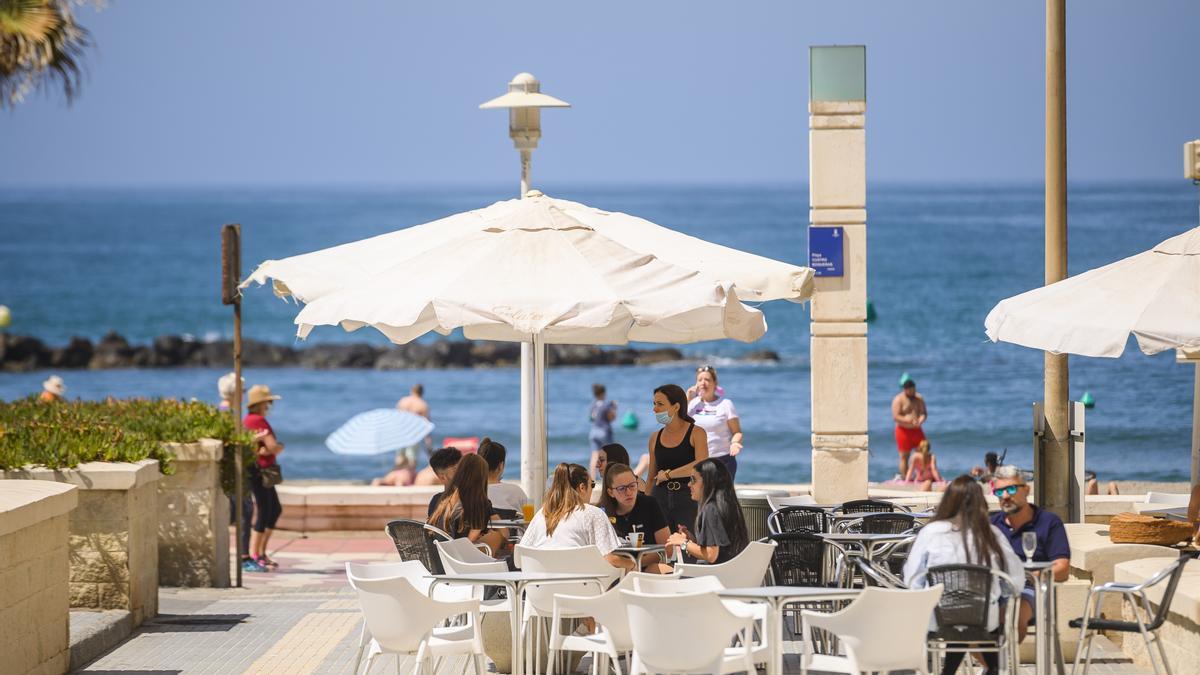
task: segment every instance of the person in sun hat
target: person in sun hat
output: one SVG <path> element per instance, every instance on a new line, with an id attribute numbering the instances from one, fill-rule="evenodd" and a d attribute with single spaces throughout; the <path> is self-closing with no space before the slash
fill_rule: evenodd
<path id="1" fill-rule="evenodd" d="M 272 393 L 268 385 L 256 384 L 250 388 L 247 397 L 248 413 L 243 420 L 243 427 L 255 433 L 257 459 L 250 467 L 249 482 L 257 508 L 249 552 L 249 558 L 242 563 L 245 571 L 264 571 L 278 565 L 266 555 L 268 543 L 282 510 L 275 485 L 283 479 L 276 457 L 284 448 L 284 444 L 279 442 L 272 427 L 266 417 L 273 403 L 281 397 Z"/>
<path id="2" fill-rule="evenodd" d="M 43 390 L 38 397 L 38 401 L 44 403 L 53 403 L 63 400 L 67 388 L 62 378 L 57 375 L 52 375 L 43 382 Z"/>

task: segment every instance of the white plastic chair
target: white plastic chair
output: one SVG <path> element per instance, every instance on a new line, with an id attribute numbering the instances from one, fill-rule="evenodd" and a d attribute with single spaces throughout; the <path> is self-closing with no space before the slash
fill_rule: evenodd
<path id="1" fill-rule="evenodd" d="M 432 580 L 428 579 L 429 572 L 421 562 L 416 560 L 400 562 L 372 563 L 360 563 L 346 562 L 345 567 L 347 579 L 351 587 L 357 590 L 355 579 L 373 579 L 403 577 L 407 579 L 423 594 L 428 595 Z M 360 636 L 355 659 L 355 665 L 361 662 L 363 652 L 372 638 L 365 619 L 360 631 Z"/>
<path id="2" fill-rule="evenodd" d="M 555 594 L 550 637 L 551 657 L 555 652 L 572 651 L 592 653 L 599 667 L 593 672 L 607 674 L 610 662 L 617 675 L 622 675 L 619 659 L 624 654 L 630 663 L 633 646 L 624 597 L 620 595 L 620 590 L 637 590 L 636 583 L 642 579 L 664 576 L 655 574 L 630 572 L 615 587 L 598 596 L 585 597 Z M 568 634 L 563 632 L 563 618 L 589 616 L 597 621 L 597 631 L 589 635 Z"/>
<path id="3" fill-rule="evenodd" d="M 460 574 L 506 572 L 508 568 L 505 562 L 493 559 L 478 549 L 466 537 L 444 542 L 435 542 L 441 562 L 447 574 Z M 511 612 L 511 600 L 507 598 L 485 600 L 483 586 L 449 587 L 439 587 L 439 592 L 442 588 L 457 590 L 467 590 L 471 592 L 465 597 L 473 597 L 481 600 L 481 613 Z M 470 562 L 459 557 L 460 553 L 474 560 Z"/>
<path id="4" fill-rule="evenodd" d="M 816 499 L 810 495 L 804 495 L 784 497 L 779 497 L 768 494 L 767 500 L 772 511 L 777 511 L 786 506 L 811 506 L 816 505 Z"/>
<path id="5" fill-rule="evenodd" d="M 733 612 L 712 592 L 672 595 L 656 595 L 620 590 L 625 600 L 634 649 L 630 675 L 661 673 L 708 673 L 755 672 L 751 652 L 746 646 L 727 647 L 736 638 L 752 631 L 754 617 Z"/>
<path id="6" fill-rule="evenodd" d="M 727 562 L 718 564 L 681 564 L 676 566 L 684 577 L 715 576 L 720 579 L 725 588 L 741 588 L 761 586 L 769 568 L 776 546 L 776 542 L 762 542 L 754 541 L 735 557 Z"/>
<path id="7" fill-rule="evenodd" d="M 718 576 L 703 576 L 687 578 L 664 577 L 660 575 L 635 579 L 633 586 L 636 592 L 659 595 L 667 595 L 693 593 L 715 593 L 725 588 Z M 748 633 L 746 642 L 751 646 L 752 658 L 755 663 L 765 663 L 771 658 L 769 641 L 773 638 L 766 628 L 769 610 L 767 604 L 728 599 L 722 599 L 722 603 L 735 614 L 752 616 L 758 628 L 757 632 Z"/>
<path id="8" fill-rule="evenodd" d="M 552 618 L 554 613 L 554 595 L 558 594 L 588 597 L 600 595 L 620 577 L 621 570 L 611 565 L 594 545 L 570 548 L 535 548 L 518 545 L 514 547 L 514 562 L 522 571 L 535 572 L 599 574 L 604 575 L 594 580 L 575 582 L 551 582 L 526 585 L 524 603 L 522 611 L 523 621 L 521 628 L 523 643 L 530 658 L 525 663 L 532 663 L 543 635 L 542 620 Z M 537 621 L 534 635 L 536 642 L 529 639 L 529 630 L 531 623 Z M 581 618 L 587 615 L 571 615 L 563 618 Z"/>
<path id="9" fill-rule="evenodd" d="M 479 600 L 444 602 L 431 599 L 419 590 L 404 576 L 385 578 L 367 578 L 350 575 L 350 582 L 357 592 L 367 629 L 372 637 L 364 671 L 369 672 L 375 658 L 382 654 L 396 654 L 399 672 L 399 658 L 404 655 L 415 655 L 417 664 L 415 672 L 419 675 L 428 664 L 433 672 L 438 671 L 434 660 L 449 656 L 463 655 L 472 657 L 477 675 L 483 675 L 485 666 L 482 640 L 479 631 Z M 444 620 L 466 613 L 471 618 L 464 626 L 438 627 Z"/>
<path id="10" fill-rule="evenodd" d="M 490 563 L 497 562 L 495 558 L 490 555 L 480 547 L 487 548 L 486 544 L 478 544 L 471 542 L 466 536 L 446 541 L 436 541 L 435 544 L 440 551 L 444 551 L 452 555 L 459 561 L 469 563 Z"/>
<path id="11" fill-rule="evenodd" d="M 933 611 L 942 593 L 942 585 L 919 590 L 897 590 L 868 587 L 847 607 L 837 612 L 827 613 L 803 610 L 802 674 L 811 670 L 851 673 L 911 670 L 927 674 L 927 633 Z M 823 629 L 836 635 L 845 651 L 845 656 L 813 654 L 813 629 Z"/>
<path id="12" fill-rule="evenodd" d="M 1190 494 L 1184 494 L 1157 492 L 1152 491 L 1147 493 L 1144 503 L 1149 504 L 1159 504 L 1167 506 L 1186 506 L 1189 504 Z"/>

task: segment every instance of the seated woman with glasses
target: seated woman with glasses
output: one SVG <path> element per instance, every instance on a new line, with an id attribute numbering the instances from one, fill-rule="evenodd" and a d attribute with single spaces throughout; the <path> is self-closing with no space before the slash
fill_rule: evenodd
<path id="1" fill-rule="evenodd" d="M 645 544 L 665 545 L 670 534 L 667 520 L 656 500 L 639 491 L 638 480 L 630 467 L 623 463 L 610 464 L 605 474 L 603 488 L 599 505 L 604 511 L 618 536 L 627 537 L 634 531 L 643 533 Z M 668 574 L 671 568 L 663 563 L 662 557 L 656 553 L 643 556 L 643 571 Z"/>
<path id="2" fill-rule="evenodd" d="M 544 499 L 543 505 L 529 524 L 520 542 L 522 546 L 552 548 L 568 548 L 595 545 L 612 566 L 628 570 L 635 566 L 631 559 L 613 552 L 619 545 L 617 535 L 604 512 L 597 507 L 588 503 L 594 484 L 585 467 L 577 464 L 560 463 L 555 469 L 551 486 Z"/>
<path id="3" fill-rule="evenodd" d="M 738 555 L 749 543 L 748 532 L 730 475 L 723 464 L 714 459 L 705 459 L 694 465 L 694 473 L 689 484 L 691 497 L 699 504 L 694 526 L 695 534 L 682 524 L 668 539 L 668 547 L 680 546 L 688 557 L 704 563 L 715 564 L 727 562 Z"/>

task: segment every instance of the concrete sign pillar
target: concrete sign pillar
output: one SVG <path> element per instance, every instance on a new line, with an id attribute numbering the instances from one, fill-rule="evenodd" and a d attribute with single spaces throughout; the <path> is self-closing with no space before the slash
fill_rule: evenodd
<path id="1" fill-rule="evenodd" d="M 811 349 L 812 467 L 813 496 L 818 503 L 833 503 L 867 497 L 868 457 L 868 388 L 866 302 L 867 263 L 866 250 L 865 47 L 861 46 L 810 47 L 810 134 L 809 138 L 810 212 L 810 264 L 817 272 L 811 310 Z"/>

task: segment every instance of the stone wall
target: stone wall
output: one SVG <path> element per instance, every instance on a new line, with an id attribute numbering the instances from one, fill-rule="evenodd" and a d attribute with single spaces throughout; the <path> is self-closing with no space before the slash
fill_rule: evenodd
<path id="1" fill-rule="evenodd" d="M 25 481 L 0 488 L 0 652 L 3 656 L 3 672 L 59 674 L 67 671 L 69 660 L 68 534 L 70 513 L 78 503 L 78 491 L 74 486 L 40 481 Z"/>
<path id="2" fill-rule="evenodd" d="M 158 511 L 156 484 L 160 476 L 157 460 L 146 460 L 136 463 L 83 463 L 74 469 L 54 470 L 42 468 L 6 472 L 3 477 L 9 479 L 41 480 L 72 484 L 79 488 L 78 507 L 71 513 L 69 521 L 70 571 L 69 589 L 71 608 L 124 609 L 130 611 L 135 627 L 157 613 L 158 589 Z"/>
<path id="3" fill-rule="evenodd" d="M 224 448 L 220 440 L 205 439 L 195 443 L 167 445 L 175 457 L 173 474 L 161 478 L 157 483 L 158 525 L 158 565 L 160 585 L 194 587 L 226 587 L 230 586 L 229 559 L 229 501 L 222 491 L 220 479 L 220 460 Z"/>

